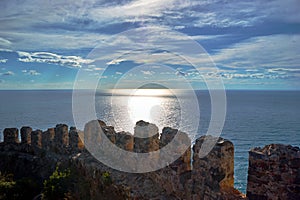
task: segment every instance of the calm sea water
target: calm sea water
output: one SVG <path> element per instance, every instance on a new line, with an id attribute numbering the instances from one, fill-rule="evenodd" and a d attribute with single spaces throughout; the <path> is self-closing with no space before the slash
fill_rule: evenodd
<path id="1" fill-rule="evenodd" d="M 248 150 L 257 146 L 263 146 L 270 143 L 280 143 L 300 146 L 300 91 L 227 91 L 227 113 L 224 127 L 221 136 L 231 140 L 235 146 L 235 187 L 245 193 L 247 178 Z M 0 91 L 0 133 L 7 127 L 16 127 L 20 128 L 25 125 L 44 130 L 59 123 L 64 123 L 70 126 L 74 125 L 72 110 L 72 91 L 68 90 L 53 91 Z M 98 118 L 103 120 L 112 125 L 119 131 L 124 130 L 132 132 L 134 123 L 139 119 L 150 121 L 158 125 L 160 129 L 165 126 L 169 126 L 179 128 L 187 124 L 193 119 L 195 115 L 192 110 L 189 116 L 181 119 L 184 111 L 180 108 L 180 103 L 177 98 L 168 95 L 148 96 L 130 96 L 122 95 L 112 96 L 102 93 L 98 93 L 95 98 L 95 106 Z M 211 113 L 210 95 L 204 91 L 196 91 L 199 102 L 200 112 L 200 121 L 197 133 L 189 133 L 193 139 L 206 133 L 210 121 Z M 2 134 L 0 134 L 1 140 L 2 142 Z"/>

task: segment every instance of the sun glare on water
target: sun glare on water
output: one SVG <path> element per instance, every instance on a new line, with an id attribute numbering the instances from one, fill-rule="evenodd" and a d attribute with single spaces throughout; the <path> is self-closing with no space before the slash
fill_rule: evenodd
<path id="1" fill-rule="evenodd" d="M 165 112 L 164 108 L 162 104 L 162 96 L 171 95 L 171 93 L 169 90 L 161 89 L 138 89 L 134 91 L 133 92 L 128 100 L 128 106 L 131 122 L 135 122 L 139 120 L 144 120 L 149 122 L 153 122 L 155 121 L 160 117 L 164 116 Z"/>

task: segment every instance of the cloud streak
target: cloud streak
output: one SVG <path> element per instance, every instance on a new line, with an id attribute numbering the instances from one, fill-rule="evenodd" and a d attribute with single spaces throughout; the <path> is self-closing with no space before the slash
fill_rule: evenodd
<path id="1" fill-rule="evenodd" d="M 117 75 L 125 74 L 127 69 L 131 66 L 157 63 L 170 66 L 177 70 L 176 74 L 195 80 L 202 74 L 212 78 L 217 76 L 227 80 L 239 80 L 242 85 L 244 80 L 255 80 L 260 83 L 264 80 L 299 80 L 300 46 L 300 23 L 299 0 L 274 0 L 270 1 L 258 0 L 233 1 L 213 0 L 139 0 L 111 1 L 105 0 L 97 1 L 93 0 L 81 1 L 45 1 L 42 5 L 36 0 L 26 0 L 21 2 L 13 1 L 0 1 L 0 18 L 1 22 L 0 31 L 0 65 L 11 71 L 2 70 L 1 76 L 11 76 L 31 63 L 31 69 L 27 69 L 24 75 L 35 76 L 52 72 L 51 65 L 57 65 L 75 69 L 85 67 L 84 70 L 99 74 L 106 66 L 97 65 L 96 61 L 104 65 L 115 65 L 112 74 Z M 119 37 L 114 35 L 124 31 L 142 27 L 153 28 L 157 27 L 180 31 L 182 35 L 164 31 L 145 34 L 141 30 L 138 34 Z M 184 46 L 186 41 L 186 35 L 191 40 L 198 41 L 209 52 L 210 58 L 205 52 L 196 54 L 188 46 Z M 93 49 L 98 46 L 100 54 L 95 60 L 85 58 Z M 146 70 L 139 75 L 150 78 L 151 70 Z M 199 71 L 190 71 L 190 61 Z M 213 60 L 220 71 L 213 70 Z M 45 63 L 45 68 L 39 69 L 40 63 Z M 117 51 L 113 51 L 114 47 L 122 47 Z M 75 71 L 63 68 L 63 71 Z M 182 46 L 185 52 L 179 51 Z"/>
<path id="2" fill-rule="evenodd" d="M 238 69 L 244 69 L 269 68 L 292 68 L 296 69 L 299 68 L 300 58 L 298 52 L 300 52 L 300 35 L 273 35 L 271 36 L 255 37 L 243 42 L 234 45 L 228 48 L 222 49 L 212 56 L 212 59 L 219 65 L 227 66 L 231 68 Z"/>
<path id="3" fill-rule="evenodd" d="M 80 68 L 85 64 L 89 64 L 93 62 L 93 60 L 88 59 L 84 59 L 78 56 L 65 56 L 47 52 L 36 52 L 32 53 L 20 51 L 17 52 L 19 56 L 18 60 L 22 62 L 31 62 L 44 63 L 53 64 L 70 67 L 75 68 Z"/>
<path id="4" fill-rule="evenodd" d="M 35 70 L 22 70 L 22 73 L 28 75 L 34 76 L 38 76 L 42 74 L 40 73 Z"/>
<path id="5" fill-rule="evenodd" d="M 146 70 L 141 70 L 141 73 L 145 75 L 151 76 L 155 74 L 155 72 L 154 71 Z"/>
<path id="6" fill-rule="evenodd" d="M 64 3 L 57 1 L 52 1 L 41 5 L 26 1 L 19 3 L 13 1 L 5 2 L 0 2 L 0 6 L 7 8 L 2 10 L 0 17 L 2 25 L 0 28 L 0 45 L 12 48 L 16 50 L 34 50 L 54 48 L 71 49 L 93 47 L 103 39 L 107 38 L 112 32 L 116 33 L 125 30 L 143 25 L 165 26 L 179 30 L 190 27 L 214 27 L 218 28 L 254 26 L 267 20 L 274 20 L 291 23 L 300 23 L 300 15 L 297 8 L 299 8 L 299 1 L 295 0 L 290 0 L 284 1 L 278 0 L 267 2 L 261 0 L 247 1 L 240 1 L 236 0 L 226 3 L 220 0 L 210 0 L 206 1 L 190 0 L 146 0 L 126 1 L 122 3 L 112 3 L 108 1 L 102 1 L 100 4 L 92 0 L 83 3 L 82 1 L 74 2 L 65 1 Z M 115 27 L 126 27 L 119 30 Z M 136 26 L 130 24 L 141 24 Z"/>

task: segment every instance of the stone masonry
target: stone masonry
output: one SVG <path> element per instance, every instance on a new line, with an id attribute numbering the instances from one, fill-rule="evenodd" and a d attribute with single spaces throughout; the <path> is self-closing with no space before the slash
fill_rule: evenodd
<path id="1" fill-rule="evenodd" d="M 16 128 L 5 128 L 4 131 L 4 143 L 17 143 L 19 142 L 18 135 L 18 129 Z"/>
<path id="2" fill-rule="evenodd" d="M 202 146 L 205 140 L 214 139 L 210 136 L 203 136 L 198 139 L 193 147 L 193 167 L 192 178 L 194 182 L 193 191 L 193 195 L 194 199 L 218 199 L 223 191 L 229 191 L 233 188 L 234 182 L 234 148 L 233 143 L 228 140 L 222 139 L 224 138 L 219 138 L 216 144 L 211 151 L 207 155 L 203 157 L 200 155 Z"/>
<path id="3" fill-rule="evenodd" d="M 248 199 L 276 200 L 283 199 L 300 199 L 300 148 L 291 146 L 275 144 L 253 149 L 249 153 L 249 168 L 248 175 L 247 198 L 234 188 L 234 147 L 231 141 L 221 138 L 215 138 L 211 136 L 203 136 L 197 139 L 193 147 L 187 134 L 166 126 L 160 134 L 158 128 L 153 124 L 142 121 L 136 123 L 134 135 L 127 132 L 116 132 L 112 126 L 107 126 L 103 121 L 95 120 L 86 124 L 84 133 L 71 126 L 70 131 L 66 124 L 60 124 L 45 131 L 38 130 L 32 131 L 31 127 L 21 127 L 21 142 L 19 142 L 18 128 L 6 128 L 3 133 L 4 141 L 0 145 L 0 155 L 3 161 L 0 165 L 0 170 L 16 160 L 9 157 L 15 151 L 23 160 L 29 154 L 25 165 L 30 166 L 31 160 L 39 159 L 38 156 L 45 156 L 49 161 L 53 158 L 54 162 L 65 159 L 64 163 L 72 162 L 84 175 L 89 174 L 92 183 L 99 181 L 101 174 L 105 171 L 109 171 L 112 175 L 115 184 L 114 188 L 127 194 L 127 199 L 185 199 L 192 200 L 205 199 L 203 200 Z M 174 153 L 183 151 L 176 161 L 157 171 L 143 174 L 133 174 L 117 171 L 109 168 L 97 161 L 90 155 L 89 151 L 94 149 L 86 149 L 85 144 L 93 148 L 101 145 L 108 146 L 104 141 L 109 142 L 126 151 L 145 153 L 151 153 L 165 148 L 171 143 L 175 144 Z M 203 148 L 205 148 L 205 141 L 215 141 L 207 155 L 203 155 Z M 93 185 L 91 195 L 98 198 L 98 185 Z M 35 166 L 35 174 L 45 174 L 42 166 Z M 154 161 L 165 159 L 166 154 L 156 154 Z M 53 167 L 55 163 L 43 163 L 43 166 L 51 165 Z M 16 166 L 22 166 L 21 159 Z M 38 165 L 35 161 L 31 165 Z M 124 165 L 128 161 L 124 160 Z"/>
<path id="4" fill-rule="evenodd" d="M 258 199 L 261 200 L 281 200 L 285 199 L 294 200 L 300 200 L 300 151 L 299 147 L 293 147 L 289 145 L 275 144 L 265 146 L 264 148 L 256 148 L 252 149 L 249 153 L 249 165 L 248 174 L 247 195 L 250 200 Z"/>

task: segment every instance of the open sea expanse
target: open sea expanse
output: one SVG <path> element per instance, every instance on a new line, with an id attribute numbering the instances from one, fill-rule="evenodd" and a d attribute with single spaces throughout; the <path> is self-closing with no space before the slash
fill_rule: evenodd
<path id="1" fill-rule="evenodd" d="M 262 146 L 272 143 L 280 143 L 300 146 L 300 91 L 227 91 L 227 111 L 225 123 L 221 136 L 232 141 L 235 146 L 235 187 L 243 192 L 246 190 L 248 158 L 248 150 L 257 146 Z M 70 126 L 75 126 L 72 111 L 72 90 L 31 90 L 15 91 L 0 91 L 0 139 L 3 140 L 2 133 L 4 128 L 9 127 L 15 127 L 30 126 L 34 129 L 40 129 L 44 130 L 59 123 L 64 123 Z M 97 117 L 103 120 L 109 125 L 113 125 L 119 131 L 123 130 L 133 132 L 133 126 L 136 121 L 140 119 L 154 123 L 159 127 L 160 131 L 165 126 L 179 128 L 194 118 L 195 113 L 191 112 L 187 118 L 181 120 L 182 111 L 177 98 L 170 95 L 149 95 L 129 96 L 124 94 L 111 96 L 109 93 L 98 92 L 95 96 L 95 108 Z M 194 134 L 190 134 L 192 139 L 205 134 L 209 125 L 211 116 L 211 106 L 209 93 L 205 91 L 195 91 L 199 102 L 200 114 L 200 119 L 198 131 Z M 77 127 L 81 129 L 84 127 Z"/>

